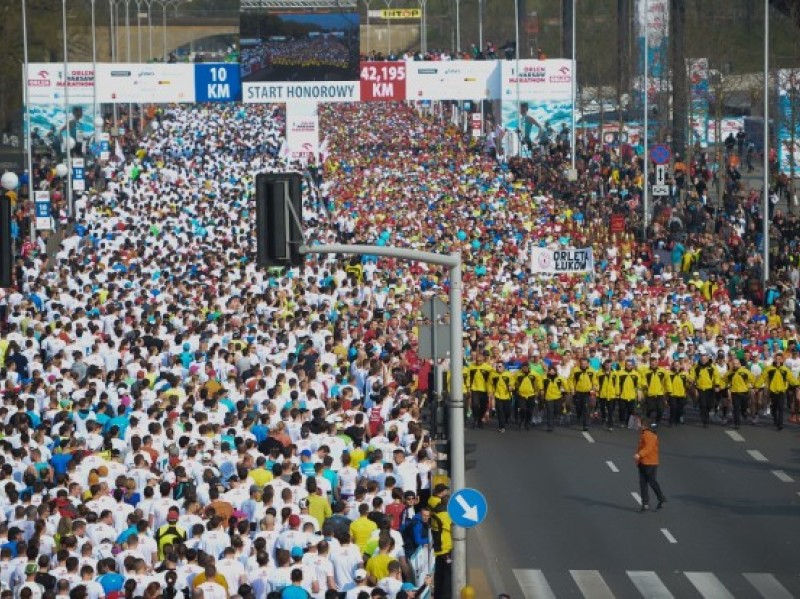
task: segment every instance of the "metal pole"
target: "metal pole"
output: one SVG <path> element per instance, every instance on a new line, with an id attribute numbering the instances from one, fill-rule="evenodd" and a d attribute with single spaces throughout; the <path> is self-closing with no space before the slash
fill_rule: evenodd
<path id="1" fill-rule="evenodd" d="M 478 15 L 479 51 L 483 53 L 483 18 L 484 4 L 483 0 L 478 0 Z"/>
<path id="2" fill-rule="evenodd" d="M 455 0 L 456 4 L 456 47 L 457 57 L 460 58 L 461 50 L 461 41 L 460 18 L 460 0 Z"/>
<path id="3" fill-rule="evenodd" d="M 111 57 L 112 63 L 116 63 L 117 59 L 117 39 L 116 41 L 117 32 L 115 24 L 116 22 L 115 16 L 116 4 L 116 0 L 109 0 L 110 21 L 111 39 Z M 113 121 L 111 135 L 116 135 L 116 131 L 118 126 L 118 112 L 117 103 L 116 101 L 112 103 L 113 113 Z"/>
<path id="4" fill-rule="evenodd" d="M 167 39 L 166 22 L 166 18 L 167 4 L 168 0 L 162 0 L 162 27 L 163 49 L 163 62 L 167 63 L 168 60 L 167 55 Z"/>
<path id="5" fill-rule="evenodd" d="M 424 47 L 423 54 L 427 54 L 427 0 L 422 0 L 422 8 L 423 30 L 423 41 Z"/>
<path id="6" fill-rule="evenodd" d="M 769 32 L 769 0 L 764 0 L 764 59 L 763 108 L 764 112 L 763 133 L 764 138 L 763 149 L 763 246 L 763 280 L 764 284 L 768 283 L 770 274 L 769 270 L 770 266 L 769 251 L 770 244 L 769 233 L 769 158 L 768 154 L 769 146 Z"/>
<path id="7" fill-rule="evenodd" d="M 34 180 L 34 170 L 32 158 L 32 124 L 30 114 L 30 105 L 28 93 L 29 68 L 26 0 L 22 0 L 21 4 L 22 12 L 22 17 L 24 64 L 23 74 L 24 78 L 23 92 L 25 105 L 25 119 L 27 124 L 26 131 L 26 151 L 28 171 L 28 200 L 31 206 L 32 210 L 35 209 L 34 198 L 35 181 Z M 31 241 L 35 240 L 36 236 L 36 225 L 35 212 L 31 215 L 30 232 Z"/>
<path id="8" fill-rule="evenodd" d="M 97 93 L 97 66 L 96 47 L 95 8 L 96 0 L 91 0 L 92 45 L 92 64 L 93 82 L 92 86 L 93 96 L 93 114 L 92 114 L 94 134 L 94 143 L 98 143 L 98 128 L 94 123 L 95 119 L 99 116 L 98 112 Z"/>
<path id="9" fill-rule="evenodd" d="M 391 28 L 391 19 L 387 19 L 387 32 L 388 48 L 386 56 L 387 59 L 392 53 L 392 49 Z M 392 0 L 384 0 L 387 7 L 387 9 L 391 10 Z"/>
<path id="10" fill-rule="evenodd" d="M 450 420 L 450 437 L 451 483 L 452 493 L 466 487 L 465 473 L 464 405 L 463 390 L 463 359 L 461 254 L 454 251 L 451 256 L 455 262 L 450 269 L 450 286 L 449 295 L 451 320 L 450 324 L 451 344 L 450 366 L 451 374 L 451 392 L 449 412 Z M 458 595 L 467 582 L 467 563 L 466 530 L 457 526 L 452 526 L 451 532 L 453 547 L 452 589 L 454 598 Z"/>
<path id="11" fill-rule="evenodd" d="M 576 22 L 577 0 L 572 0 L 572 18 L 571 27 L 572 31 L 571 38 L 572 78 L 571 93 L 572 99 L 571 122 L 571 138 L 570 142 L 571 168 L 574 172 L 576 168 L 576 119 L 577 97 L 577 71 L 576 42 Z"/>
<path id="12" fill-rule="evenodd" d="M 648 166 L 649 155 L 648 151 L 649 145 L 649 0 L 644 0 L 644 10 L 645 14 L 644 23 L 644 78 L 643 82 L 644 94 L 644 120 L 643 157 L 643 219 L 642 234 L 645 241 L 647 240 L 647 233 L 649 210 L 649 164 Z"/>
<path id="13" fill-rule="evenodd" d="M 129 14 L 129 8 L 130 0 L 124 0 L 125 10 L 126 42 L 126 62 L 131 63 L 131 36 Z"/>
<path id="14" fill-rule="evenodd" d="M 69 95 L 69 85 L 67 27 L 67 13 L 66 0 L 62 0 L 62 21 L 64 73 L 64 103 L 66 132 L 65 145 L 68 171 L 66 180 L 67 186 L 67 208 L 69 216 L 73 216 L 72 177 L 72 170 L 70 141 L 72 138 L 70 134 Z M 76 138 L 79 124 L 76 120 Z"/>
<path id="15" fill-rule="evenodd" d="M 149 45 L 148 58 L 148 62 L 153 59 L 152 31 L 152 0 L 146 0 L 148 9 L 148 38 Z"/>
<path id="16" fill-rule="evenodd" d="M 142 42 L 141 19 L 141 4 L 140 0 L 137 0 L 136 4 L 137 8 L 137 39 L 138 57 L 138 61 L 141 65 L 142 61 Z"/>
<path id="17" fill-rule="evenodd" d="M 366 55 L 369 60 L 370 53 L 370 36 L 371 32 L 370 21 L 370 0 L 365 0 L 366 8 Z"/>
<path id="18" fill-rule="evenodd" d="M 519 19 L 519 4 L 518 0 L 514 0 L 515 22 L 515 73 L 517 127 L 518 131 L 525 131 L 525 123 L 520 122 L 521 117 L 520 86 L 520 42 Z M 522 144 L 520 140 L 518 155 L 522 155 Z"/>
<path id="19" fill-rule="evenodd" d="M 298 251 L 302 254 L 344 254 L 385 256 L 449 267 L 450 290 L 449 295 L 451 320 L 450 325 L 451 349 L 450 357 L 451 367 L 450 404 L 449 408 L 451 479 L 452 493 L 465 487 L 464 410 L 463 385 L 463 341 L 461 256 L 458 251 L 447 255 L 383 246 L 331 244 L 316 246 L 301 246 Z M 453 525 L 451 531 L 453 545 L 452 552 L 453 561 L 452 574 L 453 597 L 458 597 L 461 589 L 467 584 L 466 543 L 466 532 L 463 528 Z"/>

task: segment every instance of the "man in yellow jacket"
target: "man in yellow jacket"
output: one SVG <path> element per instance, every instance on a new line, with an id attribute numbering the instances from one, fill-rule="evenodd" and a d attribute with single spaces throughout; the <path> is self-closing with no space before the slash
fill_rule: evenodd
<path id="1" fill-rule="evenodd" d="M 746 418 L 747 411 L 751 394 L 756 382 L 755 377 L 749 369 L 744 367 L 738 358 L 733 358 L 733 368 L 727 373 L 727 379 L 728 395 L 731 401 L 732 405 L 735 429 L 739 429 L 742 418 Z"/>
<path id="2" fill-rule="evenodd" d="M 490 377 L 489 386 L 490 398 L 494 404 L 495 410 L 497 414 L 499 431 L 500 433 L 504 433 L 506 429 L 506 425 L 509 421 L 511 417 L 511 409 L 514 387 L 515 375 L 505 370 L 503 362 L 498 362 L 495 370 Z"/>
<path id="3" fill-rule="evenodd" d="M 669 426 L 676 426 L 683 423 L 683 412 L 687 397 L 687 393 L 689 385 L 689 378 L 686 365 L 681 358 L 673 361 L 667 376 L 667 387 L 669 410 Z"/>
<path id="4" fill-rule="evenodd" d="M 606 359 L 603 364 L 601 369 L 595 376 L 597 387 L 597 393 L 599 408 L 602 420 L 606 422 L 607 430 L 613 431 L 613 418 L 615 409 L 619 401 L 619 390 L 617 374 L 612 368 L 612 360 Z"/>
<path id="5" fill-rule="evenodd" d="M 662 419 L 667 387 L 667 381 L 668 373 L 665 369 L 658 366 L 658 355 L 654 354 L 650 356 L 650 365 L 642 371 L 642 375 L 644 384 L 644 413 L 650 420 L 659 423 Z"/>
<path id="6" fill-rule="evenodd" d="M 789 386 L 798 384 L 790 369 L 784 364 L 784 357 L 782 353 L 777 353 L 774 358 L 773 364 L 764 368 L 758 380 L 759 387 L 763 388 L 771 404 L 771 412 L 774 423 L 778 431 L 783 429 L 784 414 Z"/>
<path id="7" fill-rule="evenodd" d="M 573 392 L 573 401 L 575 406 L 576 416 L 584 431 L 588 431 L 588 419 L 590 394 L 596 390 L 595 372 L 589 367 L 589 362 L 587 358 L 582 358 L 579 365 L 573 369 L 570 375 L 570 386 Z"/>
<path id="8" fill-rule="evenodd" d="M 435 557 L 434 581 L 435 597 L 449 598 L 453 595 L 451 589 L 452 555 L 452 538 L 451 533 L 452 521 L 447 511 L 448 498 L 436 506 L 430 520 L 431 532 Z"/>
<path id="9" fill-rule="evenodd" d="M 473 421 L 472 428 L 482 428 L 484 419 L 488 406 L 488 396 L 490 388 L 490 378 L 494 371 L 486 361 L 484 353 L 478 352 L 474 363 L 470 364 L 467 369 L 470 393 L 471 393 L 471 405 Z"/>
<path id="10" fill-rule="evenodd" d="M 634 368 L 634 359 L 628 358 L 623 369 L 617 372 L 619 395 L 620 420 L 622 421 L 623 426 L 627 426 L 630 416 L 634 414 L 636 403 L 641 397 L 642 378 L 639 371 Z"/>
<path id="11" fill-rule="evenodd" d="M 546 376 L 542 380 L 542 391 L 545 404 L 547 427 L 547 432 L 552 432 L 554 424 L 556 410 L 560 411 L 564 393 L 569 392 L 569 385 L 567 381 L 557 373 L 555 366 L 551 364 L 548 368 Z"/>
<path id="12" fill-rule="evenodd" d="M 521 369 L 517 376 L 515 383 L 518 404 L 520 412 L 520 427 L 524 426 L 526 430 L 529 430 L 531 421 L 536 422 L 537 418 L 540 423 L 542 418 L 536 414 L 538 397 L 542 388 L 542 377 L 531 370 L 529 364 L 526 362 L 522 364 Z"/>
<path id="13" fill-rule="evenodd" d="M 706 352 L 702 351 L 699 363 L 695 364 L 690 373 L 690 379 L 697 391 L 698 401 L 703 428 L 709 428 L 710 412 L 714 409 L 715 403 L 715 395 L 721 386 L 721 379 L 719 371 L 711 361 L 709 356 Z"/>

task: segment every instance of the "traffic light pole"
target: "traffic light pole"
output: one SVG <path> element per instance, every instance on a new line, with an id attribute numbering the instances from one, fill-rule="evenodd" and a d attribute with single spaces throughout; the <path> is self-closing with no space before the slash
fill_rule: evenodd
<path id="1" fill-rule="evenodd" d="M 461 255 L 458 251 L 448 255 L 382 246 L 331 244 L 333 245 L 301 246 L 299 250 L 301 254 L 330 254 L 377 255 L 448 267 L 450 284 L 449 293 L 450 308 L 451 374 L 449 417 L 450 431 L 451 493 L 465 488 L 465 454 L 464 431 L 462 297 Z M 466 529 L 452 525 L 452 548 L 452 590 L 454 599 L 458 599 L 461 589 L 467 584 L 466 543 Z"/>

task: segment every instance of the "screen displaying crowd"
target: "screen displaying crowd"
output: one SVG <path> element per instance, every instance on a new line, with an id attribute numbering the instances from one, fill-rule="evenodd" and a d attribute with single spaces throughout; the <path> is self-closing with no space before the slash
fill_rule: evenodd
<path id="1" fill-rule="evenodd" d="M 285 123 L 281 108 L 266 106 L 172 108 L 158 111 L 142 136 L 128 138 L 124 156 L 88 174 L 92 190 L 77 199 L 75 217 L 54 257 L 29 247 L 15 267 L 15 289 L 2 291 L 2 384 L 4 434 L 0 442 L 0 597 L 103 597 L 294 598 L 425 597 L 450 597 L 448 487 L 436 479 L 436 457 L 425 419 L 431 367 L 416 351 L 423 300 L 450 288 L 444 270 L 397 261 L 310 255 L 303 269 L 265 271 L 254 265 L 254 173 L 285 168 L 278 156 Z M 637 241 L 642 173 L 633 158 L 586 136 L 578 147 L 579 180 L 567 181 L 568 137 L 537 138 L 524 158 L 505 154 L 504 132 L 489 121 L 485 143 L 478 147 L 452 123 L 448 104 L 434 111 L 409 104 L 372 103 L 320 107 L 321 128 L 330 152 L 323 165 L 306 167 L 303 218 L 310 243 L 354 242 L 463 253 L 466 380 L 472 426 L 483 427 L 494 410 L 501 430 L 516 417 L 521 428 L 552 427 L 554 417 L 592 427 L 595 408 L 610 428 L 646 412 L 673 424 L 742 424 L 785 407 L 795 419 L 798 374 L 796 312 L 798 219 L 775 204 L 771 215 L 773 286 L 762 288 L 758 205 L 731 167 L 727 202 L 708 201 L 712 178 L 699 152 L 676 168 L 675 194 L 657 206 L 647 242 Z M 533 276 L 532 247 L 593 247 L 596 269 L 588 275 Z M 612 234 L 608 225 L 613 215 L 623 215 L 627 229 Z"/>

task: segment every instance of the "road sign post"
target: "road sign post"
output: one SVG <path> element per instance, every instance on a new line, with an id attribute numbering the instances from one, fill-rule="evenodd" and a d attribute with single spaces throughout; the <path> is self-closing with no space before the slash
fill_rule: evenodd
<path id="1" fill-rule="evenodd" d="M 331 244 L 314 246 L 303 245 L 299 249 L 300 254 L 341 254 L 383 256 L 449 267 L 450 337 L 451 349 L 450 353 L 451 371 L 449 416 L 450 430 L 450 439 L 451 487 L 455 493 L 465 488 L 465 455 L 463 377 L 462 266 L 461 254 L 457 251 L 447 255 L 383 246 Z M 466 529 L 455 522 L 451 531 L 452 543 L 452 587 L 456 598 L 461 588 L 467 584 L 466 554 Z"/>

